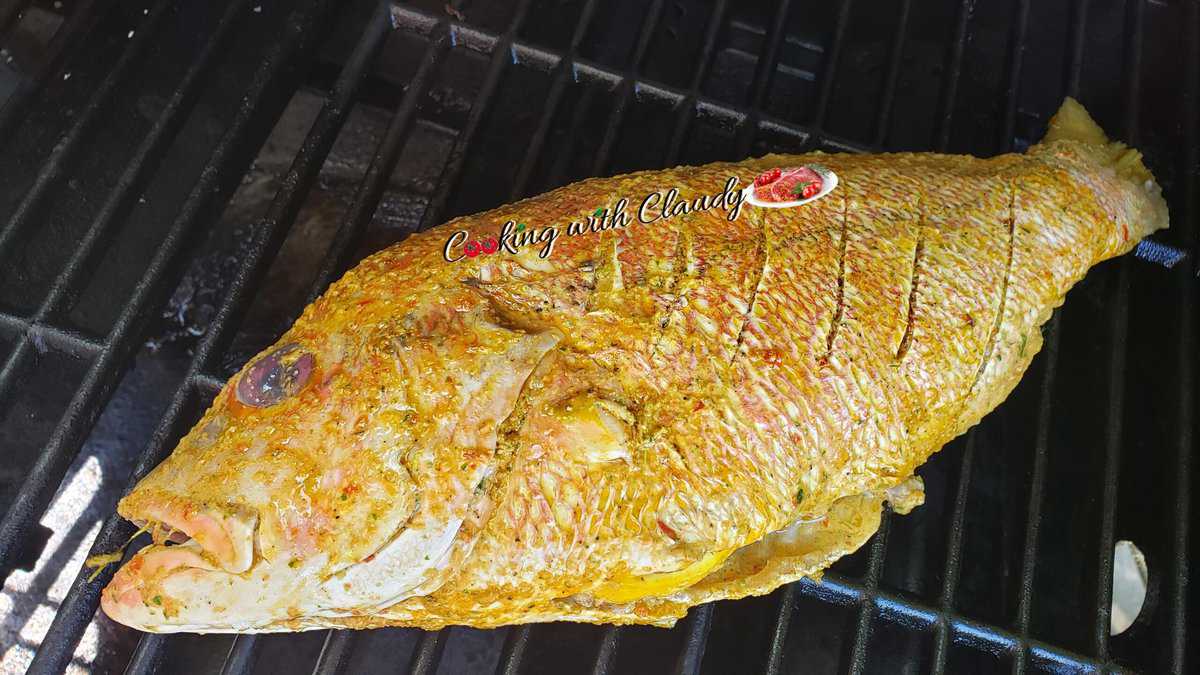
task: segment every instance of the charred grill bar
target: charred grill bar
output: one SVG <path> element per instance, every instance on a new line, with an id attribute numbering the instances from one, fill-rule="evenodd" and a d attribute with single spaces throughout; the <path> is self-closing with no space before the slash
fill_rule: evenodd
<path id="1" fill-rule="evenodd" d="M 218 218 L 290 98 L 340 31 L 349 37 L 323 101 L 147 445 L 140 450 L 130 484 L 162 460 L 224 383 L 226 354 L 356 104 L 383 99 L 391 115 L 306 295 L 312 300 L 355 259 L 415 129 L 431 123 L 453 140 L 417 225 L 422 227 L 591 175 L 781 151 L 927 149 L 986 154 L 1022 149 L 1065 93 L 1100 100 L 1111 131 L 1145 150 L 1172 203 L 1171 243 L 1196 253 L 1200 109 L 1200 1 L 1129 1 L 1114 8 L 1077 0 L 1050 8 L 1022 0 L 987 7 L 965 0 L 943 16 L 922 0 L 896 2 L 885 31 L 871 30 L 868 2 L 846 0 L 822 7 L 793 0 L 747 10 L 728 2 L 569 3 L 523 0 L 513 3 L 406 3 L 238 0 L 206 5 L 185 63 L 157 87 L 148 120 L 114 129 L 137 140 L 128 152 L 98 159 L 95 139 L 134 107 L 146 61 L 193 24 L 183 2 L 96 2 L 70 3 L 38 69 L 19 79 L 0 112 L 0 261 L 20 258 L 22 242 L 41 226 L 72 234 L 66 255 L 29 287 L 30 302 L 0 297 L 0 413 L 9 425 L 27 379 L 45 373 L 49 359 L 71 359 L 73 376 L 44 386 L 63 404 L 20 479 L 0 518 L 0 575 L 27 564 L 49 502 L 145 337 L 146 323 L 173 290 L 200 234 Z M 1166 273 L 1125 257 L 1091 273 L 1099 280 L 1053 316 L 1043 350 L 1012 400 L 923 468 L 930 503 L 905 519 L 888 516 L 865 550 L 835 565 L 822 584 L 805 580 L 761 599 L 697 607 L 674 629 L 523 625 L 507 629 L 481 667 L 505 674 L 577 668 L 597 673 L 671 669 L 684 674 L 749 668 L 774 673 L 829 664 L 854 673 L 887 670 L 954 672 L 1124 671 L 1184 672 L 1200 658 L 1188 641 L 1188 614 L 1198 589 L 1189 583 L 1192 452 L 1195 446 L 1196 292 L 1191 271 Z M 158 240 L 113 313 L 102 327 L 78 317 L 111 245 L 125 236 L 159 172 L 179 164 L 177 141 L 201 106 L 226 107 L 211 148 L 205 147 L 186 190 L 176 192 Z M 133 652 L 127 672 L 179 670 L 186 645 L 223 654 L 222 672 L 250 672 L 269 645 L 312 636 L 146 637 Z M 77 575 L 33 661 L 32 672 L 62 672 L 94 614 L 111 569 Z M 1139 623 L 1121 636 L 1109 637 L 1113 543 L 1126 537 L 1144 548 L 1151 568 L 1151 595 Z M 345 672 L 379 641 L 371 634 L 327 630 L 310 661 L 315 673 Z M 410 673 L 434 673 L 459 636 L 450 629 L 432 633 L 402 631 Z M 400 39 L 419 44 L 394 97 L 374 95 L 383 67 L 401 71 L 387 47 Z M 113 514 L 102 525 L 91 552 L 116 550 L 135 530 Z M 0 0 L 0 37 L 13 34 L 36 2 Z M 433 107 L 455 86 L 474 93 L 457 115 Z M 1062 550 L 1076 543 L 1089 548 L 1082 572 Z M 232 49 L 241 59 L 245 80 L 228 81 Z M 56 199 L 66 190 L 84 194 L 61 208 Z M 78 174 L 90 168 L 109 177 L 90 181 Z M 980 111 L 981 91 L 1000 103 Z"/>

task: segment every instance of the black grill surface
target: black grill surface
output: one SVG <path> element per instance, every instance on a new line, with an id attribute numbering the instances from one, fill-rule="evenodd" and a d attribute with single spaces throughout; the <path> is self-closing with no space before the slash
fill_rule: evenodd
<path id="1" fill-rule="evenodd" d="M 781 0 L 765 3 L 718 0 L 417 0 L 389 5 L 370 0 L 62 0 L 0 0 L 0 482 L 0 579 L 21 577 L 54 619 L 38 631 L 14 588 L 4 590 L 5 668 L 44 673 L 83 668 L 98 672 L 724 673 L 729 672 L 1186 672 L 1200 667 L 1195 624 L 1200 592 L 1188 579 L 1200 539 L 1192 533 L 1196 398 L 1196 274 L 1200 114 L 1200 3 L 1196 0 Z M 800 581 L 764 597 L 697 607 L 673 629 L 552 624 L 503 629 L 329 631 L 267 636 L 140 636 L 97 615 L 98 597 L 113 568 L 92 579 L 65 547 L 111 552 L 134 533 L 113 511 L 114 498 L 165 457 L 238 365 L 277 336 L 304 306 L 355 260 L 416 230 L 590 176 L 783 152 L 925 150 L 992 155 L 1035 143 L 1064 95 L 1079 97 L 1109 132 L 1141 148 L 1170 201 L 1173 228 L 1155 238 L 1192 252 L 1189 262 L 1170 271 L 1127 257 L 1100 265 L 1074 290 L 1046 328 L 1046 346 L 1008 402 L 922 467 L 928 503 L 906 518 L 886 514 L 880 532 L 860 551 L 836 563 L 822 582 Z M 1113 544 L 1129 538 L 1145 553 L 1150 571 L 1148 602 L 1131 630 L 1109 637 Z M 58 522 L 53 515 L 87 460 L 102 466 L 100 485 L 79 518 Z M 45 590 L 62 574 L 66 589 L 58 596 Z"/>

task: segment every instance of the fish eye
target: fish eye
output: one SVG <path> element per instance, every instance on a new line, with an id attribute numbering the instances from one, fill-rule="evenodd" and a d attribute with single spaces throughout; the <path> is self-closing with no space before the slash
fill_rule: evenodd
<path id="1" fill-rule="evenodd" d="M 297 393 L 303 388 L 310 376 L 315 364 L 315 359 L 312 354 L 303 350 L 296 343 L 289 343 L 260 358 L 243 374 L 236 387 L 236 396 L 240 402 L 251 407 L 264 408 L 272 406 Z"/>

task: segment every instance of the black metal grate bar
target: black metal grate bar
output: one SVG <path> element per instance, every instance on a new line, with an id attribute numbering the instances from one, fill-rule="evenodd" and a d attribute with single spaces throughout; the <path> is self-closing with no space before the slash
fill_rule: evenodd
<path id="1" fill-rule="evenodd" d="M 942 615 L 949 615 L 953 610 L 954 596 L 957 589 L 962 565 L 962 552 L 964 537 L 964 525 L 967 502 L 970 488 L 970 478 L 976 446 L 976 432 L 973 428 L 968 434 L 960 465 L 953 509 L 948 526 L 948 541 L 944 575 L 938 605 Z M 933 661 L 932 672 L 938 674 L 946 672 L 950 639 L 950 630 L 946 621 L 940 619 L 935 626 Z"/>
<path id="2" fill-rule="evenodd" d="M 868 649 L 875 622 L 873 620 L 876 609 L 876 593 L 882 573 L 892 513 L 888 507 L 881 515 L 880 526 L 870 542 L 868 568 L 863 581 L 864 592 L 859 600 L 854 637 L 851 648 L 848 672 L 856 674 L 864 672 L 867 665 Z"/>
<path id="3" fill-rule="evenodd" d="M 137 148 L 130 161 L 61 272 L 57 275 L 40 307 L 31 320 L 41 326 L 65 308 L 79 290 L 76 285 L 95 262 L 97 251 L 126 212 L 137 188 L 142 186 L 186 119 L 186 114 L 200 94 L 201 85 L 226 41 L 237 18 L 246 11 L 249 0 L 238 0 L 229 6 L 217 25 L 211 37 L 179 84 L 152 127 Z"/>
<path id="4" fill-rule="evenodd" d="M 533 0 L 520 0 L 504 34 L 495 37 L 488 71 L 473 103 L 463 128 L 459 133 L 443 170 L 442 178 L 421 220 L 421 229 L 426 229 L 440 223 L 450 196 L 459 181 L 465 162 L 468 149 L 476 134 L 480 123 L 490 106 L 494 92 L 504 72 L 506 64 L 511 64 L 515 35 L 522 25 Z"/>
<path id="5" fill-rule="evenodd" d="M 790 8 L 790 0 L 780 0 L 769 33 L 764 51 L 757 61 L 751 95 L 749 100 L 750 108 L 762 108 L 774 74 L 779 56 L 779 50 L 785 36 L 786 19 Z"/>
<path id="6" fill-rule="evenodd" d="M 1011 34 L 1006 67 L 1008 77 L 1005 92 L 1005 108 L 1001 127 L 1002 131 L 1000 146 L 1004 153 L 1013 150 L 1018 102 L 1019 88 L 1022 69 L 1031 0 L 1017 0 Z"/>
<path id="7" fill-rule="evenodd" d="M 446 631 L 423 632 L 408 669 L 409 675 L 431 675 L 436 672 L 438 664 L 445 646 L 446 636 Z"/>
<path id="8" fill-rule="evenodd" d="M 1123 258 L 1119 263 L 1116 288 L 1111 311 L 1111 333 L 1109 349 L 1108 407 L 1101 518 L 1101 530 L 1097 549 L 1097 582 L 1092 647 L 1098 658 L 1107 661 L 1111 613 L 1115 516 L 1119 482 L 1120 452 L 1123 440 L 1122 436 L 1126 353 L 1126 337 L 1128 330 L 1129 280 L 1129 258 Z"/>
<path id="9" fill-rule="evenodd" d="M 901 0 L 890 56 L 888 69 L 876 119 L 873 140 L 874 145 L 883 145 L 889 128 L 891 113 L 902 63 L 908 28 L 908 24 L 912 0 Z"/>
<path id="10" fill-rule="evenodd" d="M 766 675 L 778 675 L 782 670 L 784 650 L 791 621 L 791 615 L 795 608 L 795 602 L 797 590 L 796 584 L 789 584 L 783 588 L 780 594 L 780 603 L 772 627 L 765 671 Z"/>
<path id="11" fill-rule="evenodd" d="M 0 571 L 11 570 L 17 552 L 45 508 L 137 346 L 137 340 L 146 321 L 146 308 L 162 301 L 170 290 L 169 280 L 181 270 L 177 263 L 199 226 L 214 208 L 217 195 L 230 193 L 237 183 L 230 170 L 246 159 L 246 141 L 254 126 L 264 124 L 266 115 L 260 105 L 269 88 L 278 86 L 277 79 L 307 36 L 292 25 L 285 39 L 271 48 L 269 60 L 259 71 L 232 125 L 214 151 L 209 163 L 134 290 L 107 338 L 105 348 L 92 363 L 55 431 L 17 495 L 0 525 Z"/>
<path id="12" fill-rule="evenodd" d="M 766 97 L 785 32 L 784 27 L 790 0 L 781 0 L 768 35 L 764 52 L 756 64 L 755 75 L 749 96 L 752 106 L 748 118 L 741 127 L 738 142 L 738 152 L 742 155 L 748 154 L 758 131 L 761 115 L 759 111 Z"/>
<path id="13" fill-rule="evenodd" d="M 56 277 L 40 307 L 30 320 L 21 320 L 25 326 L 0 370 L 0 397 L 15 381 L 22 364 L 36 347 L 39 335 L 70 335 L 46 323 L 72 298 L 82 274 L 93 262 L 97 249 L 128 207 L 137 187 L 145 180 L 183 122 L 186 112 L 199 94 L 199 84 L 206 74 L 236 18 L 246 7 L 248 0 L 240 0 L 229 7 L 208 42 L 143 141 L 61 272 Z M 64 472 L 92 423 L 88 416 L 78 416 L 62 424 L 43 450 L 42 457 L 58 457 Z M 43 506 L 17 511 L 15 502 L 3 521 L 3 527 L 17 527 L 16 518 L 36 519 Z M 46 500 L 61 479 L 61 474 L 32 488 L 27 500 Z M 11 546 L 0 529 L 0 579 L 10 571 Z M 121 337 L 131 335 L 127 329 L 123 335 L 118 330 L 108 337 L 104 345 L 88 354 L 89 358 L 107 355 Z M 107 374 L 114 382 L 118 368 Z M 131 304 L 137 312 L 142 306 Z"/>
<path id="14" fill-rule="evenodd" d="M 1191 491 L 1194 467 L 1192 456 L 1196 443 L 1196 346 L 1197 342 L 1196 287 L 1192 284 L 1179 288 L 1175 304 L 1179 309 L 1179 342 L 1175 364 L 1179 367 L 1176 416 L 1179 422 L 1175 451 L 1176 455 L 1174 497 L 1173 568 L 1167 582 L 1171 632 L 1169 664 L 1172 672 L 1188 672 L 1188 639 L 1190 626 L 1188 613 L 1189 581 L 1189 542 L 1191 535 L 1189 517 L 1194 498 Z M 1194 167 L 1200 166 L 1200 38 L 1200 3 L 1194 0 L 1185 7 L 1185 46 L 1180 120 L 1184 120 L 1183 141 L 1180 163 L 1182 168 L 1181 195 L 1179 200 L 1180 222 L 1190 225 L 1191 242 L 1196 242 L 1200 204 L 1200 179 Z M 1191 670 L 1198 665 L 1193 660 Z"/>
<path id="15" fill-rule="evenodd" d="M 380 150 L 363 180 L 349 215 L 336 236 L 329 255 L 309 294 L 309 300 L 315 298 L 346 265 L 346 259 L 353 249 L 351 243 L 371 218 L 412 123 L 417 103 L 423 94 L 448 42 L 443 36 L 433 42 L 396 115 Z M 276 202 L 278 213 L 268 217 L 267 222 L 290 224 L 296 216 L 306 194 L 343 121 L 354 92 L 364 73 L 367 61 L 379 49 L 387 24 L 387 10 L 381 10 L 371 21 L 368 31 L 344 70 L 343 75 L 304 146 L 312 157 L 304 157 L 306 150 L 301 151 L 296 163 L 312 173 L 299 180 L 284 180 L 286 194 L 282 190 Z M 169 425 L 174 424 L 183 414 L 187 397 L 186 382 L 214 393 L 224 385 L 223 379 L 202 372 L 220 350 L 215 340 L 207 341 L 196 352 L 192 371 L 177 395 L 178 405 L 172 406 L 167 416 Z M 349 648 L 351 632 L 330 630 L 318 668 L 337 668 Z M 227 301 L 214 321 L 209 337 L 224 333 L 235 324 Z M 255 636 L 240 636 L 242 650 L 252 653 L 256 646 Z M 229 292 L 253 288 L 255 283 L 234 281 Z M 160 460 L 168 449 L 163 442 L 159 444 Z M 134 474 L 139 477 L 154 464 L 150 464 Z M 331 658 L 337 655 L 337 662 L 326 662 L 326 653 Z M 162 437 L 168 442 L 174 437 L 165 433 Z"/>
<path id="16" fill-rule="evenodd" d="M 100 592 L 111 578 L 114 571 L 108 568 L 101 570 L 93 581 L 91 569 L 83 568 L 78 574 L 57 612 L 47 634 L 55 636 L 54 640 L 43 641 L 30 666 L 28 673 L 49 675 L 62 672 L 70 660 L 75 647 L 98 607 Z M 133 535 L 134 527 L 114 513 L 106 520 L 91 547 L 90 555 L 113 551 L 124 544 Z M 140 672 L 150 672 L 161 654 L 161 648 L 146 640 L 165 640 L 166 636 L 143 636 L 132 663 L 144 663 Z M 182 417 L 190 401 L 174 401 L 163 418 L 176 420 Z M 176 431 L 164 424 L 157 429 L 151 443 L 166 444 Z M 142 461 L 135 469 L 135 475 L 147 473 L 154 464 Z"/>
<path id="17" fill-rule="evenodd" d="M 1070 56 L 1068 66 L 1066 88 L 1069 95 L 1077 96 L 1080 88 L 1080 81 L 1084 59 L 1084 42 L 1089 0 L 1075 0 L 1073 15 L 1071 19 L 1072 30 Z"/>
<path id="18" fill-rule="evenodd" d="M 959 7 L 953 40 L 951 42 L 947 73 L 944 80 L 936 135 L 935 148 L 940 152 L 944 152 L 949 145 L 952 119 L 957 94 L 958 82 L 962 68 L 962 62 L 967 36 L 967 29 L 975 4 L 973 0 L 962 0 Z"/>
<path id="19" fill-rule="evenodd" d="M 1108 404 L 1101 525 L 1097 556 L 1098 573 L 1093 634 L 1093 648 L 1098 658 L 1108 661 L 1111 618 L 1114 541 L 1121 449 L 1123 441 L 1123 412 L 1125 404 L 1127 335 L 1129 328 L 1130 262 L 1129 257 L 1123 257 L 1118 263 L 1115 295 L 1111 303 L 1111 333 L 1109 345 Z M 1144 6 L 1140 3 L 1133 3 L 1130 9 L 1124 59 L 1124 96 L 1129 100 L 1124 108 L 1123 123 L 1126 140 L 1135 146 L 1139 139 L 1136 101 L 1140 100 L 1141 80 L 1142 18 Z"/>
<path id="20" fill-rule="evenodd" d="M 592 675 L 606 675 L 611 672 L 620 640 L 620 631 L 618 626 L 608 625 L 604 629 L 599 642 L 592 670 Z"/>
<path id="21" fill-rule="evenodd" d="M 6 103 L 0 109 L 0 140 L 4 139 L 10 131 L 10 126 L 22 117 L 26 106 L 34 94 L 42 88 L 52 75 L 56 75 L 63 60 L 69 50 L 67 46 L 76 43 L 94 24 L 98 16 L 105 12 L 114 4 L 114 0 L 92 0 L 74 9 L 68 19 L 57 31 L 47 47 L 51 57 L 33 77 L 22 81 L 10 95 Z M 15 6 L 20 6 L 22 0 L 17 0 Z"/>
<path id="22" fill-rule="evenodd" d="M 621 77 L 616 103 L 611 112 L 605 128 L 600 146 L 595 156 L 592 168 L 592 175 L 606 175 L 609 161 L 627 112 L 636 90 L 637 83 L 636 74 L 640 72 L 652 36 L 657 28 L 662 14 L 663 0 L 653 0 L 648 8 L 646 17 L 641 26 L 637 43 L 631 59 L 631 71 L 635 77 Z"/>
<path id="23" fill-rule="evenodd" d="M 35 324 L 23 318 L 0 312 L 0 330 L 21 335 L 30 342 L 34 349 L 38 349 L 38 343 L 49 345 L 80 358 L 91 358 L 104 350 L 104 345 L 78 332 L 43 324 Z M 7 361 L 0 371 L 0 380 L 11 377 L 8 372 L 11 367 Z"/>
<path id="24" fill-rule="evenodd" d="M 340 274 L 349 266 L 356 242 L 373 216 L 414 123 L 419 102 L 432 81 L 435 72 L 451 42 L 447 22 L 443 19 L 434 29 L 431 43 L 399 107 L 391 119 L 386 135 L 376 151 L 354 196 L 351 207 L 335 235 L 329 250 L 317 273 L 307 299 L 311 303 Z"/>
<path id="25" fill-rule="evenodd" d="M 1028 636 L 1032 612 L 1033 589 L 1045 485 L 1050 423 L 1058 353 L 1060 314 L 1055 313 L 1048 324 L 1049 328 L 1043 350 L 1044 368 L 1040 391 L 1040 396 L 1029 497 L 1027 506 L 1026 525 L 1016 623 L 1020 634 L 1023 638 Z M 1028 652 L 1023 647 L 1013 657 L 1013 672 L 1018 675 L 1026 671 Z"/>
<path id="26" fill-rule="evenodd" d="M 510 627 L 504 644 L 496 671 L 498 675 L 518 675 L 524 654 L 530 638 L 531 625 L 525 624 Z"/>
<path id="27" fill-rule="evenodd" d="M 348 663 L 353 647 L 357 633 L 349 630 L 328 631 L 320 654 L 313 670 L 313 675 L 337 675 Z"/>
<path id="28" fill-rule="evenodd" d="M 693 77 L 690 83 L 687 97 L 678 106 L 678 113 L 665 161 L 665 166 L 673 166 L 679 163 L 680 154 L 692 122 L 696 117 L 698 93 L 711 68 L 721 27 L 724 21 L 727 9 L 727 0 L 717 0 L 709 19 L 703 44 Z"/>
<path id="29" fill-rule="evenodd" d="M 838 80 L 837 72 L 843 47 L 853 0 L 843 0 L 840 6 L 829 48 L 825 57 L 821 83 L 812 124 L 815 129 L 823 129 L 829 109 L 834 85 Z"/>
<path id="30" fill-rule="evenodd" d="M 1038 658 L 1089 667 L 1096 670 L 1112 669 L 1117 666 L 1049 644 L 1001 627 L 969 619 L 910 598 L 876 588 L 872 589 L 863 583 L 848 579 L 837 573 L 827 572 L 820 582 L 806 578 L 794 584 L 801 593 L 824 602 L 847 606 L 861 606 L 866 603 L 873 604 L 879 613 L 892 621 L 902 623 L 916 630 L 930 630 L 943 621 L 952 635 L 950 639 L 957 642 L 965 642 L 994 653 L 1006 653 L 1015 656 L 1025 651 Z M 854 670 L 852 661 L 850 670 Z"/>
<path id="31" fill-rule="evenodd" d="M 16 21 L 27 8 L 31 4 L 32 0 L 2 0 L 0 3 L 0 34 L 5 33 Z"/>
<path id="32" fill-rule="evenodd" d="M 317 3 L 288 23 L 283 39 L 270 48 L 249 86 L 237 115 L 216 147 L 195 188 L 189 196 L 113 330 L 104 352 L 94 363 L 75 400 L 82 398 L 85 404 L 74 416 L 90 415 L 93 419 L 136 345 L 133 338 L 140 334 L 142 308 L 169 291 L 168 270 L 179 267 L 175 260 L 197 224 L 207 219 L 230 195 L 250 157 L 244 157 L 251 133 L 274 118 L 267 98 L 282 85 L 281 79 L 299 55 L 313 47 L 312 35 L 327 4 Z M 99 591 L 114 573 L 106 567 L 91 584 L 87 581 L 90 571 L 82 569 L 49 629 L 57 639 L 43 642 L 31 664 L 30 673 L 56 673 L 64 667 L 99 603 Z M 8 556 L 41 512 L 81 442 L 82 438 L 61 443 L 59 453 L 44 452 L 0 531 L 0 552 Z M 161 459 L 186 407 L 187 397 L 176 397 L 150 445 L 139 459 L 135 474 L 138 479 Z M 117 549 L 132 532 L 115 513 L 106 522 L 92 547 L 93 554 Z M 84 424 L 67 420 L 66 425 L 90 428 L 91 418 Z M 249 268 L 241 269 L 238 278 L 243 279 L 251 273 Z"/>
<path id="33" fill-rule="evenodd" d="M 697 675 L 699 674 L 711 624 L 713 611 L 713 602 L 693 608 L 689 613 L 687 619 L 688 623 L 683 646 L 674 668 L 675 675 Z"/>
<path id="34" fill-rule="evenodd" d="M 221 666 L 220 675 L 239 675 L 250 672 L 257 656 L 257 649 L 260 638 L 257 634 L 241 634 L 235 636 L 231 643 L 229 650 Z M 156 641 L 153 645 L 160 651 L 165 651 L 166 641 Z"/>
<path id="35" fill-rule="evenodd" d="M 586 0 L 564 56 L 555 66 L 553 79 L 539 123 L 531 139 L 528 151 L 525 155 L 510 193 L 510 198 L 515 200 L 528 195 L 529 181 L 537 161 L 540 156 L 567 87 L 568 80 L 573 74 L 573 62 L 580 44 L 594 16 L 597 0 Z"/>
<path id="36" fill-rule="evenodd" d="M 0 230 L 0 258 L 6 255 L 15 236 L 22 233 L 28 227 L 36 209 L 60 175 L 65 163 L 70 162 L 81 141 L 88 133 L 119 83 L 127 78 L 130 68 L 138 63 L 156 30 L 172 6 L 168 3 L 159 3 L 150 13 L 134 32 L 134 38 L 130 40 L 116 64 L 108 73 L 77 116 L 71 128 L 60 142 L 56 144 L 9 220 Z"/>
<path id="37" fill-rule="evenodd" d="M 597 176 L 604 173 L 623 120 L 623 113 L 618 114 L 624 95 L 622 91 L 627 87 L 631 92 L 641 89 L 654 92 L 656 96 L 672 100 L 674 106 L 688 98 L 689 91 L 638 74 L 634 71 L 626 72 L 579 57 L 573 59 L 542 47 L 514 39 L 508 46 L 531 58 L 540 58 L 555 66 L 565 62 L 578 73 L 594 80 L 615 83 L 617 88 L 617 101 L 608 119 L 597 156 L 603 166 L 593 171 Z M 795 136 L 808 137 L 847 152 L 869 152 L 879 150 L 871 144 L 843 139 L 833 134 L 822 132 L 819 124 L 804 125 L 759 112 L 749 126 L 755 131 L 770 128 L 785 130 Z M 747 118 L 749 113 L 740 107 L 697 93 L 695 104 L 730 118 Z M 392 12 L 399 21 L 417 25 L 421 25 L 437 18 L 420 10 L 407 6 L 396 6 Z M 502 36 L 471 27 L 472 38 L 491 44 L 502 40 Z M 451 21 L 452 26 L 462 30 L 461 24 Z M 608 139 L 610 131 L 613 137 L 610 143 Z"/>
<path id="38" fill-rule="evenodd" d="M 125 671 L 125 675 L 152 675 L 159 671 L 165 659 L 164 646 L 167 640 L 168 636 L 164 634 L 151 634 L 143 637 L 134 651 Z"/>

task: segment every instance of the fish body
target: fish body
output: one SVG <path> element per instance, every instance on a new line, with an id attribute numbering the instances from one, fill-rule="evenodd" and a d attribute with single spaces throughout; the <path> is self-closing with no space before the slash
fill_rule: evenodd
<path id="1" fill-rule="evenodd" d="M 1142 237 L 1168 223 L 1165 204 L 1136 152 L 1107 141 L 1078 105 L 1068 99 L 1045 141 L 1026 153 L 983 158 L 929 154 L 780 156 L 588 180 L 427 231 L 365 259 L 312 304 L 282 339 L 238 372 L 175 451 L 120 502 L 121 515 L 152 528 L 156 543 L 139 551 L 118 572 L 101 598 L 109 617 L 147 631 L 256 632 L 330 627 L 496 625 L 552 620 L 670 625 L 696 603 L 761 593 L 820 570 L 863 544 L 878 526 L 882 501 L 905 513 L 923 498 L 915 467 L 1005 399 L 1043 343 L 1040 327 L 1091 265 L 1130 250 Z M 756 178 L 782 167 L 791 181 L 773 200 L 797 206 L 774 208 L 749 203 Z"/>

